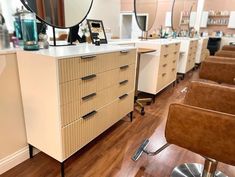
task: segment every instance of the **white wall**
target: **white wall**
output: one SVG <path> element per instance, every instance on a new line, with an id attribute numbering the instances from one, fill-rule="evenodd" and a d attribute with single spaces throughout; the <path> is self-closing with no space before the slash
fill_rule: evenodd
<path id="1" fill-rule="evenodd" d="M 119 36 L 119 24 L 121 4 L 120 0 L 94 0 L 93 6 L 88 17 L 90 19 L 95 19 L 102 20 L 104 24 L 104 28 L 110 28 L 112 31 L 113 36 Z"/>
<path id="2" fill-rule="evenodd" d="M 6 24 L 9 31 L 10 32 L 12 33 L 14 30 L 14 24 L 13 26 L 14 19 L 12 15 L 13 14 L 16 12 L 16 8 L 21 8 L 22 4 L 20 0 L 0 0 L 0 13 L 1 11 L 6 21 Z"/>

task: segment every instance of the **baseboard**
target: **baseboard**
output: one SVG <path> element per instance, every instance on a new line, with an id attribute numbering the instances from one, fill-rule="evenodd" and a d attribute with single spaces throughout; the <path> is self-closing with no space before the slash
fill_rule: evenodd
<path id="1" fill-rule="evenodd" d="M 28 159 L 29 159 L 29 149 L 27 145 L 26 147 L 25 147 L 14 153 L 2 159 L 0 159 L 0 175 L 4 173 L 14 167 Z M 40 152 L 39 150 L 35 149 L 34 151 L 34 155 L 38 153 L 39 152 Z"/>

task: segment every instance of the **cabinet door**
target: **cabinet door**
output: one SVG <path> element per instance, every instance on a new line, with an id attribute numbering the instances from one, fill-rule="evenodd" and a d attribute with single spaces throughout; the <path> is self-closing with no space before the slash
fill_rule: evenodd
<path id="1" fill-rule="evenodd" d="M 229 28 L 235 28 L 235 11 L 231 11 L 230 14 L 229 22 L 228 27 Z"/>
<path id="2" fill-rule="evenodd" d="M 190 27 L 194 27 L 196 22 L 196 20 L 197 12 L 191 12 L 190 16 L 190 20 L 189 25 Z"/>
<path id="3" fill-rule="evenodd" d="M 165 23 L 165 27 L 171 27 L 172 26 L 171 22 L 172 14 L 171 12 L 166 12 Z"/>
<path id="4" fill-rule="evenodd" d="M 202 28 L 206 28 L 207 26 L 208 19 L 209 13 L 208 11 L 203 11 L 201 19 L 200 27 Z"/>

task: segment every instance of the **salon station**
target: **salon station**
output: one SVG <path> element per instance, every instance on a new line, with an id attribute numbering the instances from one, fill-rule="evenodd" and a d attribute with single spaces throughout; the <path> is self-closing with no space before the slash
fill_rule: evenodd
<path id="1" fill-rule="evenodd" d="M 0 177 L 7 177 L 235 177 L 235 0 L 85 0 L 0 0 Z"/>

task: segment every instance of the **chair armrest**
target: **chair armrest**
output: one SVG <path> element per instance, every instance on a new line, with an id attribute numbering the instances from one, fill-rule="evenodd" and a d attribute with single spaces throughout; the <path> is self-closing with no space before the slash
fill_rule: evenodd
<path id="1" fill-rule="evenodd" d="M 187 93 L 185 97 L 184 102 L 185 104 L 193 106 L 212 110 L 231 114 L 235 114 L 235 87 L 224 86 L 222 85 L 212 83 L 193 81 L 190 85 Z"/>
<path id="2" fill-rule="evenodd" d="M 168 117 L 166 125 L 165 134 L 166 139 L 169 144 L 174 144 L 199 154 L 216 160 L 225 163 L 232 165 L 235 165 L 235 115 L 227 114 L 208 110 L 181 104 L 172 104 L 169 110 Z"/>
<path id="3" fill-rule="evenodd" d="M 214 81 L 220 83 L 225 83 L 235 85 L 235 61 L 228 59 L 218 59 L 218 57 L 215 61 L 211 61 L 214 60 L 210 58 L 202 62 L 201 67 L 199 72 L 199 76 L 201 79 L 205 79 Z"/>

